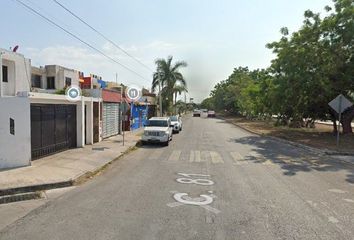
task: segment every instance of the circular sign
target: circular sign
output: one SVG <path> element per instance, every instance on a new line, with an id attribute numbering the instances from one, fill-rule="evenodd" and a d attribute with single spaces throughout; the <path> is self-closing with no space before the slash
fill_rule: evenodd
<path id="1" fill-rule="evenodd" d="M 81 100 L 81 91 L 80 87 L 73 85 L 69 87 L 68 87 L 65 92 L 66 99 L 70 101 L 77 101 Z"/>
<path id="2" fill-rule="evenodd" d="M 126 92 L 126 96 L 132 101 L 137 101 L 141 96 L 141 90 L 138 88 L 134 86 L 131 86 L 127 88 Z"/>

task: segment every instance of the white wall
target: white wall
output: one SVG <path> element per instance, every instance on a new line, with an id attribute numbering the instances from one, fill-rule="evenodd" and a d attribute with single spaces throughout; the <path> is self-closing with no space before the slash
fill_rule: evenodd
<path id="1" fill-rule="evenodd" d="M 21 54 L 16 53 L 2 49 L 0 49 L 1 52 L 3 52 L 2 57 L 2 65 L 8 66 L 8 83 L 3 83 L 3 92 L 4 96 L 16 96 L 17 92 L 26 91 L 30 91 L 31 79 L 31 63 L 29 59 L 27 59 Z"/>
<path id="2" fill-rule="evenodd" d="M 65 79 L 66 77 L 71 78 L 71 84 L 74 85 L 79 85 L 79 75 L 78 71 L 70 69 L 57 65 L 47 65 L 45 66 L 46 72 L 46 76 L 49 77 L 55 77 L 55 88 L 56 90 L 60 90 L 64 88 L 66 83 L 65 84 Z"/>
<path id="3" fill-rule="evenodd" d="M 65 85 L 65 79 L 66 77 L 71 78 L 71 84 L 74 85 L 79 86 L 79 75 L 78 71 L 64 68 L 62 68 L 63 74 L 63 82 Z"/>
<path id="4" fill-rule="evenodd" d="M 30 165 L 31 155 L 31 133 L 30 126 L 31 128 L 30 117 L 30 102 L 28 98 L 20 97 L 4 97 L 0 99 L 0 169 L 6 168 L 10 168 Z M 14 119 L 15 123 L 15 135 L 10 135 L 10 118 Z"/>

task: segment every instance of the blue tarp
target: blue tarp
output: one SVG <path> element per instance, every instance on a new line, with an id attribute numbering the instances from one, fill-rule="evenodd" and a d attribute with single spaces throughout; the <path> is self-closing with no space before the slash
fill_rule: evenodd
<path id="1" fill-rule="evenodd" d="M 132 119 L 131 124 L 131 129 L 134 130 L 144 126 L 147 122 L 148 109 L 148 105 L 137 105 L 131 104 L 131 115 Z"/>
<path id="2" fill-rule="evenodd" d="M 105 89 L 107 87 L 107 83 L 105 81 L 101 80 L 98 79 L 97 81 L 101 86 L 101 88 Z"/>

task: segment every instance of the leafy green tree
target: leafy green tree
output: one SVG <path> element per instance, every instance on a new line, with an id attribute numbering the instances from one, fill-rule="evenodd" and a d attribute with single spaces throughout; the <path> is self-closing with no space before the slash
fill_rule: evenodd
<path id="1" fill-rule="evenodd" d="M 174 95 L 174 100 L 175 110 L 175 114 L 177 114 L 177 96 L 182 94 L 184 92 L 188 92 L 187 87 L 184 85 L 180 85 L 176 84 L 173 88 L 172 90 Z"/>
<path id="2" fill-rule="evenodd" d="M 296 127 L 305 126 L 304 120 L 311 123 L 318 119 L 325 120 L 329 119 L 333 121 L 334 131 L 336 131 L 336 115 L 327 104 L 340 93 L 354 100 L 353 92 L 354 86 L 354 0 L 334 0 L 334 9 L 326 5 L 327 14 L 322 19 L 318 13 L 307 10 L 304 14 L 303 24 L 299 30 L 290 34 L 288 29 L 284 27 L 280 30 L 282 35 L 281 39 L 266 45 L 276 56 L 268 69 L 255 70 L 251 71 L 246 67 L 235 68 L 233 72 L 228 78 L 215 85 L 209 97 L 203 104 L 210 104 L 217 110 L 238 113 L 251 118 L 264 118 L 278 115 L 278 123 Z M 344 112 L 342 120 L 343 133 L 352 133 L 351 123 L 354 117 L 354 106 Z"/>
<path id="3" fill-rule="evenodd" d="M 170 56 L 166 59 L 158 59 L 154 62 L 157 66 L 157 71 L 153 74 L 152 91 L 155 92 L 158 88 L 161 92 L 161 96 L 163 101 L 163 113 L 166 113 L 167 111 L 171 111 L 171 107 L 173 106 L 173 100 L 174 90 L 176 86 L 180 86 L 186 89 L 187 85 L 186 81 L 184 77 L 180 71 L 180 68 L 187 66 L 187 63 L 183 61 L 178 61 L 173 64 L 172 61 L 174 57 Z"/>

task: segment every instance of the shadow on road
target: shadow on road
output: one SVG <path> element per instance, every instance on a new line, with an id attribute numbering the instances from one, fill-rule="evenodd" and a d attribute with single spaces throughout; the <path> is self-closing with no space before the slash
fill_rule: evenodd
<path id="1" fill-rule="evenodd" d="M 140 143 L 136 145 L 138 148 L 151 149 L 157 149 L 166 147 L 168 146 L 165 146 L 161 143 L 143 143 L 145 144 Z"/>
<path id="2" fill-rule="evenodd" d="M 342 170 L 346 170 L 348 172 L 346 181 L 350 183 L 354 183 L 354 165 L 329 156 L 316 155 L 305 150 L 276 141 L 265 137 L 255 136 L 249 136 L 247 137 L 230 139 L 230 141 L 235 143 L 254 146 L 254 148 L 251 153 L 245 156 L 246 160 L 258 163 L 262 163 L 269 161 L 280 166 L 284 170 L 283 174 L 287 176 L 293 176 L 300 172 L 309 172 L 313 171 L 330 172 L 334 172 Z"/>

